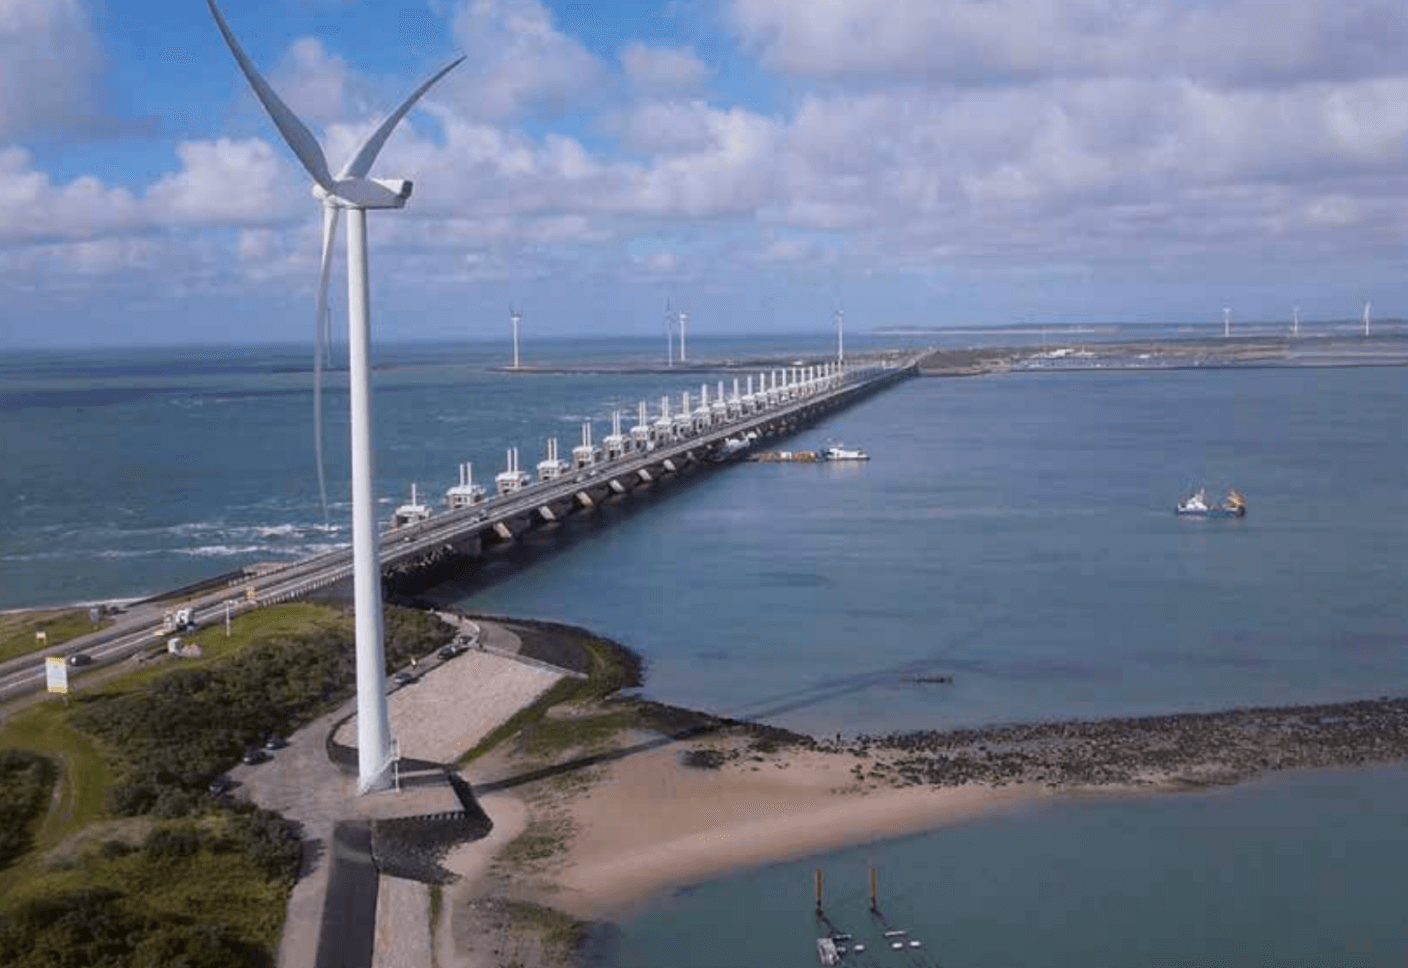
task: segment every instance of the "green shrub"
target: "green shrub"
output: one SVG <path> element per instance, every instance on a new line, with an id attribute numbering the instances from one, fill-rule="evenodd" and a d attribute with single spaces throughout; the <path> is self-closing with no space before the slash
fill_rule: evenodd
<path id="1" fill-rule="evenodd" d="M 30 848 L 32 826 L 46 811 L 59 772 L 53 760 L 26 750 L 0 749 L 0 868 L 5 867 Z"/>
<path id="2" fill-rule="evenodd" d="M 242 939 L 226 925 L 197 923 L 178 917 L 156 918 L 132 914 L 120 892 L 91 889 L 25 902 L 0 916 L 0 963 L 9 968 L 189 968 L 269 968 L 274 961 L 263 947 Z"/>

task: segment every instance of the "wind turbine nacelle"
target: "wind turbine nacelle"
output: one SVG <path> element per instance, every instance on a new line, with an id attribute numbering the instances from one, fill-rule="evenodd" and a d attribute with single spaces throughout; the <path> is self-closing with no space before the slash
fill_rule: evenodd
<path id="1" fill-rule="evenodd" d="M 412 194 L 413 184 L 410 180 L 388 179 L 367 179 L 353 178 L 340 180 L 335 183 L 336 193 L 330 193 L 320 186 L 314 185 L 313 195 L 321 201 L 329 201 L 344 208 L 363 209 L 402 209 Z"/>

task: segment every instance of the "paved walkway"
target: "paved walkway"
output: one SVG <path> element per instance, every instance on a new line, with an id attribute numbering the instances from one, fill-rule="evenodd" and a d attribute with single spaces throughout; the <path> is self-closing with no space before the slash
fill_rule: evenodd
<path id="1" fill-rule="evenodd" d="M 279 968 L 306 968 L 319 963 L 319 933 L 327 915 L 330 926 L 339 918 L 326 908 L 334 829 L 340 823 L 458 811 L 462 807 L 449 783 L 407 786 L 398 791 L 359 796 L 355 773 L 344 772 L 326 758 L 326 740 L 335 728 L 339 741 L 355 747 L 355 716 L 343 722 L 355 709 L 355 699 L 299 730 L 269 763 L 234 768 L 228 775 L 236 784 L 233 793 L 302 825 L 305 867 L 291 893 L 278 958 Z M 489 732 L 561 678 L 561 674 L 515 658 L 520 643 L 514 633 L 494 623 L 479 623 L 486 650 L 472 649 L 448 661 L 427 657 L 418 662 L 418 679 L 389 693 L 388 711 L 402 758 L 447 763 L 472 747 Z M 383 968 L 430 964 L 427 887 L 416 882 L 383 877 L 377 892 L 377 928 L 372 960 L 338 961 L 341 965 Z"/>

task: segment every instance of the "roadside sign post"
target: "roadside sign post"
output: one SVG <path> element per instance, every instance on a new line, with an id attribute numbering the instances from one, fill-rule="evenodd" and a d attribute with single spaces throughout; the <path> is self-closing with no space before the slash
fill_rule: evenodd
<path id="1" fill-rule="evenodd" d="M 52 694 L 60 694 L 64 696 L 66 703 L 69 691 L 67 662 L 63 656 L 50 656 L 45 658 L 45 667 L 47 691 Z"/>

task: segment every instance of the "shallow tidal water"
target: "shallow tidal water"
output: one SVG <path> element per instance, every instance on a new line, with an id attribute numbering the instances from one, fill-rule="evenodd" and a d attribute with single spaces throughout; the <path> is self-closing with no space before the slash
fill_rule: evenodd
<path id="1" fill-rule="evenodd" d="M 1408 936 L 1401 901 L 1408 883 L 1408 771 L 1401 766 L 1349 771 L 1313 771 L 1277 776 L 1235 787 L 1169 794 L 1060 796 L 917 836 L 853 847 L 824 856 L 751 870 L 661 896 L 596 932 L 592 964 L 614 968 L 706 968 L 735 962 L 800 968 L 816 964 L 813 871 L 819 865 L 825 874 L 825 908 L 833 923 L 870 948 L 845 964 L 996 968 L 1043 965 L 1091 968 L 1326 968 L 1391 968 L 1402 964 Z M 880 910 L 886 924 L 906 930 L 923 948 L 889 951 L 881 922 L 869 914 L 868 870 L 878 868 Z"/>

